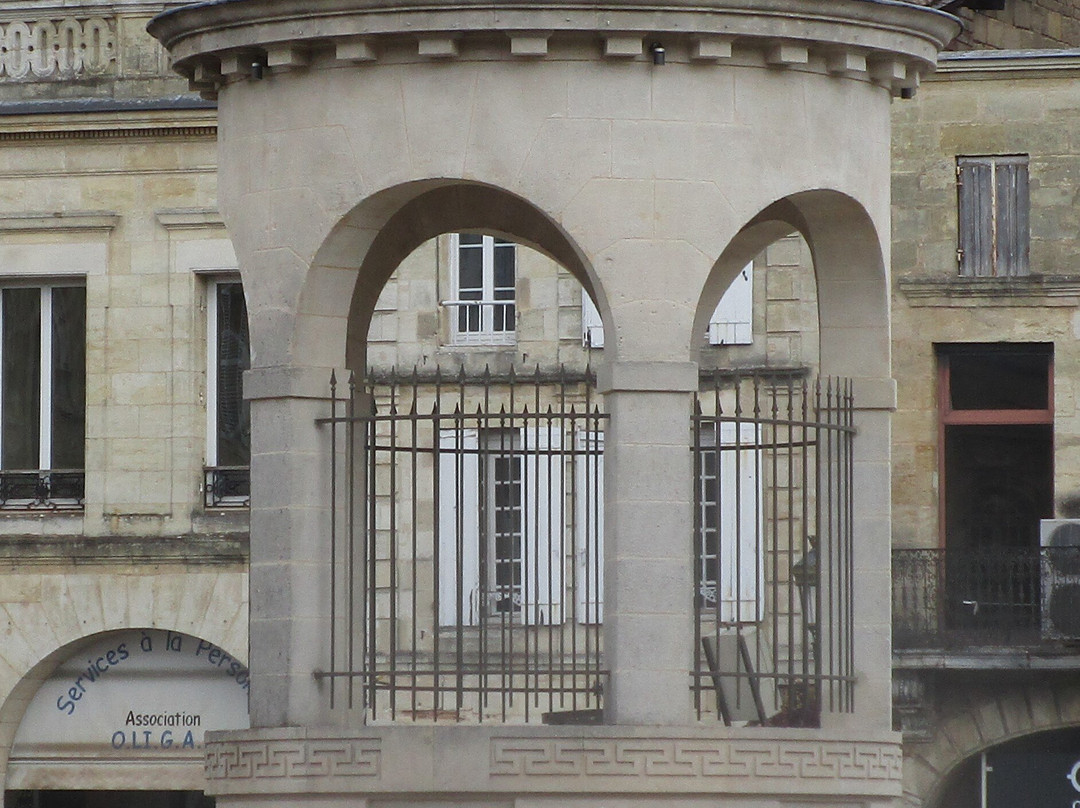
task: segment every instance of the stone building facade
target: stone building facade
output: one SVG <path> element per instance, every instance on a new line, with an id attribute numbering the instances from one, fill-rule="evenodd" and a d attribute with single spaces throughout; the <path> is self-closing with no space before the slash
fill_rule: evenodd
<path id="1" fill-rule="evenodd" d="M 996 636 L 991 600 L 945 572 L 939 548 L 949 548 L 945 485 L 974 471 L 946 454 L 969 425 L 942 407 L 942 373 L 1018 355 L 1023 390 L 1043 379 L 1046 402 L 1020 408 L 1028 421 L 974 424 L 1029 447 L 1021 472 L 1044 483 L 1041 518 L 1075 516 L 1074 309 L 1075 56 L 1067 52 L 948 54 L 930 76 L 938 47 L 1052 48 L 1076 45 L 1069 4 L 1009 1 L 1001 11 L 953 9 L 970 23 L 962 34 L 944 15 L 858 0 L 827 5 L 872 39 L 816 17 L 819 5 L 726 3 L 707 26 L 657 3 L 653 15 L 585 19 L 551 8 L 529 20 L 459 9 L 393 18 L 365 2 L 331 22 L 297 3 L 293 25 L 262 27 L 256 2 L 221 3 L 170 17 L 153 24 L 172 56 L 144 33 L 151 16 L 184 3 L 87 2 L 78 7 L 27 1 L 0 8 L 0 289 L 40 312 L 85 289 L 85 452 L 80 476 L 3 463 L 0 683 L 0 758 L 7 805 L 198 804 L 205 790 L 220 802 L 513 805 L 630 803 L 743 804 L 977 805 L 982 756 L 1070 754 L 1077 717 L 1068 642 L 1024 623 Z M 345 657 L 345 637 L 362 637 L 357 653 L 383 654 L 387 625 L 455 637 L 466 661 L 475 637 L 558 636 L 551 623 L 493 616 L 534 608 L 527 581 L 519 610 L 466 619 L 476 600 L 437 593 L 438 568 L 396 556 L 377 530 L 360 582 L 340 573 L 346 530 L 368 518 L 326 499 L 351 441 L 373 465 L 338 491 L 381 491 L 396 469 L 425 469 L 431 480 L 372 497 L 374 523 L 469 538 L 463 522 L 442 528 L 433 487 L 462 484 L 472 459 L 518 458 L 527 479 L 557 456 L 565 473 L 608 478 L 562 499 L 563 561 L 564 626 L 604 648 L 603 693 L 563 680 L 585 710 L 511 708 L 484 725 L 452 695 L 384 698 L 406 674 Z M 779 435 L 767 417 L 729 414 L 734 369 L 772 389 L 835 374 L 854 378 L 854 554 L 810 565 L 809 520 L 784 511 L 777 491 L 804 490 L 764 467 L 736 476 L 765 506 L 730 512 L 784 562 L 707 620 L 700 562 L 708 511 L 704 460 L 730 425 L 737 455 L 760 464 Z M 507 374 L 538 373 L 541 406 L 601 404 L 599 420 L 565 428 L 566 442 L 529 447 L 528 413 L 501 423 L 499 443 L 457 453 L 457 470 L 380 440 L 404 431 L 351 432 L 370 408 L 387 420 L 411 372 L 419 401 L 467 376 L 462 402 L 508 404 Z M 959 175 L 984 185 L 986 173 L 1027 180 L 1029 250 L 964 265 Z M 226 329 L 250 315 L 251 508 L 245 455 L 218 444 L 235 365 L 225 374 Z M 512 337 L 492 324 L 510 305 L 492 276 L 468 296 L 460 232 L 493 261 L 498 238 L 514 239 Z M 829 646 L 849 621 L 856 651 L 853 707 L 805 698 Z M 576 619 L 599 604 L 572 589 L 599 570 L 599 555 L 572 542 L 582 512 L 604 537 L 603 622 Z M 834 614 L 795 584 L 851 565 L 854 613 Z M 427 451 L 459 449 L 491 423 L 470 415 L 432 423 Z M 752 662 L 732 670 L 706 656 L 711 631 L 717 648 L 736 636 Z M 723 609 L 762 609 L 794 639 L 784 641 Z M 718 302 L 742 277 L 749 316 L 717 316 Z M 329 393 L 330 373 L 356 384 L 359 420 L 342 416 L 346 392 Z M 1022 573 L 1019 615 L 1049 609 Z M 392 664 L 444 660 L 423 638 Z M 890 534 L 896 638 L 890 670 L 887 623 Z M 426 598 L 429 606 L 392 613 L 383 593 Z M 156 675 L 177 695 L 156 703 L 137 684 Z M 344 606 L 343 592 L 377 592 L 371 607 Z M 62 429 L 37 417 L 38 449 Z M 832 497 L 827 486 L 803 497 L 809 512 Z M 964 622 L 937 619 L 959 602 Z M 589 436 L 603 431 L 603 467 Z M 448 550 L 461 579 L 467 554 Z M 247 305 L 228 295 L 242 279 Z M 235 712 L 250 691 L 250 719 Z M 980 597 L 986 623 L 968 614 Z"/>
<path id="2" fill-rule="evenodd" d="M 202 789 L 201 734 L 215 719 L 188 696 L 162 700 L 136 692 L 151 672 L 167 687 L 219 689 L 220 682 L 201 679 L 210 650 L 239 660 L 247 660 L 247 509 L 206 509 L 203 489 L 207 442 L 208 297 L 213 281 L 237 277 L 235 256 L 216 207 L 216 116 L 213 107 L 190 96 L 144 28 L 161 4 L 92 2 L 77 4 L 5 3 L 0 12 L 0 280 L 2 292 L 4 386 L 0 520 L 4 536 L 0 574 L 0 759 L 7 805 L 30 805 L 52 789 L 69 789 L 69 804 L 90 804 L 89 789 Z M 244 689 L 235 684 L 207 704 L 220 709 L 226 726 L 246 725 Z M 199 724 L 126 724 L 127 713 L 158 713 L 205 713 Z M 184 659 L 162 670 L 167 652 Z"/>

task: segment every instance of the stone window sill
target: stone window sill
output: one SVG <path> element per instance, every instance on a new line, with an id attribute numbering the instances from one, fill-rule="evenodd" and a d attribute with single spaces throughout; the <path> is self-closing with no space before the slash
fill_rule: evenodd
<path id="1" fill-rule="evenodd" d="M 943 306 L 948 307 L 1014 307 L 1039 306 L 1080 307 L 1080 275 L 1030 275 L 1021 277 L 996 278 L 970 277 L 936 278 L 907 277 L 897 279 L 898 288 L 911 307 Z"/>

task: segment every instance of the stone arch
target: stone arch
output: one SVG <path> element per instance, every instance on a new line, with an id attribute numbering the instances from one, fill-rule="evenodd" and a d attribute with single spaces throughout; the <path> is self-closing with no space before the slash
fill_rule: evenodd
<path id="1" fill-rule="evenodd" d="M 704 285 L 694 320 L 693 334 L 703 333 L 713 309 L 740 269 L 769 244 L 795 231 L 802 235 L 810 248 L 818 289 L 818 312 L 822 373 L 855 377 L 887 378 L 890 374 L 890 354 L 888 320 L 888 286 L 880 234 L 864 206 L 847 194 L 825 189 L 796 193 L 768 205 L 741 228 L 716 261 Z M 856 343 L 861 350 L 851 350 Z"/>
<path id="2" fill-rule="evenodd" d="M 1024 686 L 1003 690 L 1000 695 L 958 700 L 951 715 L 936 723 L 934 733 L 927 742 L 905 744 L 903 786 L 904 804 L 913 808 L 936 808 L 950 777 L 960 765 L 974 756 L 1002 743 L 1046 731 L 1080 727 L 1080 689 L 1066 686 L 1056 689 L 1044 683 L 1035 682 Z"/>
<path id="3" fill-rule="evenodd" d="M 585 287 L 603 313 L 607 305 L 599 282 L 580 248 L 548 214 L 520 196 L 491 185 L 451 180 L 423 180 L 398 185 L 370 196 L 350 211 L 331 231 L 316 255 L 300 298 L 299 313 L 324 319 L 330 330 L 320 329 L 319 335 L 303 330 L 296 334 L 293 355 L 307 357 L 309 364 L 335 366 L 364 367 L 367 329 L 379 294 L 397 265 L 422 243 L 442 233 L 481 228 L 543 252 L 571 272 Z M 338 353 L 337 345 L 346 345 L 344 357 Z M 309 362 L 321 353 L 326 357 L 323 361 Z"/>
<path id="4" fill-rule="evenodd" d="M 0 783 L 5 780 L 10 746 L 26 709 L 40 685 L 76 647 L 108 633 L 136 629 L 170 630 L 202 638 L 221 648 L 247 652 L 247 585 L 245 572 L 202 572 L 179 571 L 155 575 L 114 575 L 74 574 L 43 580 L 41 601 L 4 605 L 14 624 L 0 647 L 0 670 L 9 669 L 12 679 L 0 678 Z M 33 635 L 23 633 L 27 627 L 34 627 Z"/>

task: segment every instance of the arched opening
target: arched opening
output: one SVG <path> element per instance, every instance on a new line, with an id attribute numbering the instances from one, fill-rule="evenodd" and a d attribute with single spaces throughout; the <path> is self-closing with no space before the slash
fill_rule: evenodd
<path id="1" fill-rule="evenodd" d="M 966 758 L 952 769 L 932 801 L 927 803 L 928 808 L 1007 808 L 1020 805 L 1036 808 L 1073 805 L 1080 797 L 1080 728 L 1070 727 L 1031 734 L 995 745 Z"/>
<path id="2" fill-rule="evenodd" d="M 886 286 L 876 232 L 862 208 L 847 196 L 823 191 L 795 195 L 771 205 L 744 226 L 717 260 L 700 297 L 694 327 L 702 379 L 693 417 L 694 455 L 695 566 L 700 587 L 696 597 L 695 698 L 698 715 L 758 723 L 817 726 L 823 715 L 854 710 L 854 570 L 855 466 L 853 448 L 856 399 L 851 376 L 889 378 Z M 746 276 L 749 267 L 757 283 L 749 344 L 716 347 L 703 338 L 718 301 Z M 839 335 L 860 333 L 866 346 L 843 345 Z M 846 308 L 861 306 L 879 312 L 877 317 Z"/>
<path id="3" fill-rule="evenodd" d="M 49 654 L 23 678 L 3 707 L 5 723 L 13 727 L 5 784 L 5 805 L 92 808 L 106 804 L 128 808 L 163 806 L 203 808 L 213 803 L 203 796 L 204 734 L 210 730 L 248 728 L 248 670 L 243 660 L 206 640 L 174 630 L 131 628 L 87 636 Z"/>
<path id="4" fill-rule="evenodd" d="M 410 720 L 533 720 L 566 712 L 595 714 L 600 705 L 600 565 L 603 416 L 591 365 L 600 351 L 587 329 L 586 306 L 602 298 L 577 250 L 550 220 L 522 200 L 484 185 L 446 185 L 423 190 L 386 218 L 359 265 L 349 321 L 348 365 L 353 371 L 345 404 L 331 420 L 345 435 L 343 446 L 363 447 L 359 464 L 340 454 L 341 491 L 364 491 L 331 504 L 346 528 L 339 554 L 352 559 L 335 571 L 330 699 L 334 707 L 364 703 L 373 716 Z M 358 659 L 367 660 L 365 673 L 356 673 Z"/>

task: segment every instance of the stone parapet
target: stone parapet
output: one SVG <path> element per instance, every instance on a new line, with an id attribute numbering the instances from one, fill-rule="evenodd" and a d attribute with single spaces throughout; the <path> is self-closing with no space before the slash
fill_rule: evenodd
<path id="1" fill-rule="evenodd" d="M 227 805 L 231 796 L 327 794 L 421 799 L 432 794 L 532 796 L 555 795 L 572 802 L 608 795 L 654 794 L 755 796 L 783 795 L 785 800 L 828 797 L 831 805 L 893 799 L 900 794 L 901 756 L 898 733 L 877 735 L 828 733 L 820 730 L 730 729 L 706 727 L 665 728 L 557 727 L 370 726 L 361 734 L 333 730 L 268 729 L 208 734 L 207 791 Z M 468 796 L 459 796 L 445 804 L 469 804 Z"/>

